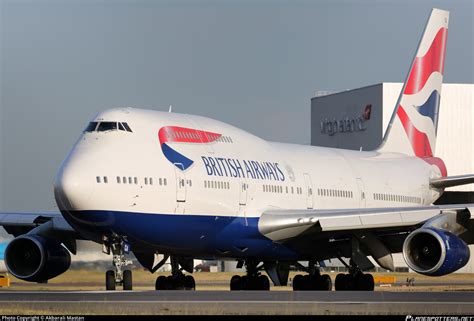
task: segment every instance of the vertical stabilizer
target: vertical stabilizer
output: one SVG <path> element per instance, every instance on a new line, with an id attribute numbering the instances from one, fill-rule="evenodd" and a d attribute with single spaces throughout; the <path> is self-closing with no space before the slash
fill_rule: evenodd
<path id="1" fill-rule="evenodd" d="M 397 152 L 424 158 L 432 157 L 435 151 L 440 99 L 443 77 L 449 17 L 449 12 L 438 9 L 433 9 L 427 23 L 416 53 L 389 124 L 382 143 L 378 150 L 382 152 Z"/>

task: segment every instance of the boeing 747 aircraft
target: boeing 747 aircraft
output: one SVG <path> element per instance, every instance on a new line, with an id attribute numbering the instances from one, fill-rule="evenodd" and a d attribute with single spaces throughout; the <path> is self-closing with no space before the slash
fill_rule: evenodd
<path id="1" fill-rule="evenodd" d="M 98 114 L 88 125 L 58 170 L 54 185 L 54 194 L 60 213 L 1 213 L 0 224 L 15 237 L 5 251 L 5 262 L 10 273 L 22 280 L 41 282 L 57 276 L 69 269 L 72 254 L 76 254 L 76 239 L 86 239 L 102 244 L 104 252 L 112 254 L 114 269 L 106 272 L 105 282 L 107 291 L 122 285 L 124 290 L 132 290 L 132 275 L 125 254 L 131 252 L 144 267 L 153 273 L 170 257 L 172 268 L 171 276 L 156 278 L 156 290 L 196 288 L 192 273 L 194 259 L 213 259 L 236 260 L 247 272 L 245 276 L 234 276 L 230 281 L 230 290 L 268 290 L 272 281 L 274 285 L 287 285 L 290 267 L 303 272 L 293 279 L 293 290 L 332 290 L 332 278 L 319 272 L 320 261 L 349 258 L 349 273 L 336 275 L 335 290 L 374 290 L 374 278 L 365 271 L 374 267 L 369 255 L 383 268 L 394 270 L 392 253 L 402 252 L 408 266 L 418 273 L 434 276 L 449 274 L 463 267 L 470 258 L 468 244 L 474 243 L 474 205 L 433 206 L 433 202 L 449 187 L 474 182 L 474 175 L 448 176 L 443 160 L 434 156 L 449 18 L 448 11 L 433 8 L 381 146 L 374 151 L 355 151 L 270 142 L 223 122 L 200 116 L 127 108 L 110 109 Z"/>

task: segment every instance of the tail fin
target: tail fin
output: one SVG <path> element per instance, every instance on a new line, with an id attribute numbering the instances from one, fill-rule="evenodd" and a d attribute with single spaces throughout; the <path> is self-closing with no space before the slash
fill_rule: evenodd
<path id="1" fill-rule="evenodd" d="M 382 152 L 398 152 L 419 157 L 432 157 L 435 151 L 439 106 L 443 76 L 449 17 L 449 12 L 438 9 L 433 9 L 427 23 L 416 53 L 389 124 L 382 143 L 378 150 Z"/>

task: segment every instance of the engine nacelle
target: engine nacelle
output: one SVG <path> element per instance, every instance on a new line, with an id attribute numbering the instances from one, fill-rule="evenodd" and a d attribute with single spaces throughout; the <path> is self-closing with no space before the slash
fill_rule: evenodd
<path id="1" fill-rule="evenodd" d="M 5 251 L 5 263 L 7 268 L 10 273 L 19 279 L 34 282 L 40 282 L 48 280 L 57 276 L 65 272 L 70 267 L 71 259 L 69 252 L 56 240 L 48 239 L 38 235 L 21 235 L 10 242 Z"/>
<path id="2" fill-rule="evenodd" d="M 418 229 L 409 234 L 403 245 L 403 254 L 405 261 L 410 268 L 418 273 L 431 276 L 439 276 L 451 273 L 461 268 L 467 264 L 470 256 L 470 250 L 466 243 L 461 239 L 455 235 L 447 231 L 428 227 Z"/>

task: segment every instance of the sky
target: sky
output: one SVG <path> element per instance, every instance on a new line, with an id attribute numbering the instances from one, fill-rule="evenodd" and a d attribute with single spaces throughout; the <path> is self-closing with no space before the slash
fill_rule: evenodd
<path id="1" fill-rule="evenodd" d="M 317 91 L 339 91 L 384 82 L 403 82 L 432 6 L 451 11 L 445 68 L 445 83 L 474 83 L 474 1 L 302 1 L 298 0 L 144 1 L 91 1 L 0 0 L 0 211 L 56 211 L 52 188 L 55 174 L 63 159 L 86 125 L 99 111 L 113 107 L 128 106 L 166 111 L 172 104 L 174 112 L 202 115 L 230 123 L 268 140 L 305 144 L 310 143 L 310 100 Z"/>

